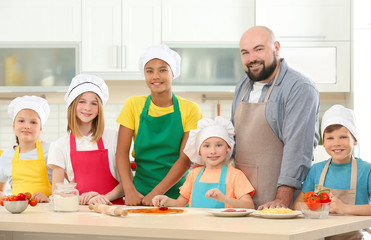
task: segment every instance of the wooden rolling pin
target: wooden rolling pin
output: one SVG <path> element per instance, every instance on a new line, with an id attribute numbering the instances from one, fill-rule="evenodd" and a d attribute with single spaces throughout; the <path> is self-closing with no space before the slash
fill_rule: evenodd
<path id="1" fill-rule="evenodd" d="M 92 210 L 93 210 L 98 213 L 101 213 L 113 216 L 126 216 L 128 215 L 128 211 L 120 207 L 110 206 L 103 204 L 89 204 L 89 209 Z"/>

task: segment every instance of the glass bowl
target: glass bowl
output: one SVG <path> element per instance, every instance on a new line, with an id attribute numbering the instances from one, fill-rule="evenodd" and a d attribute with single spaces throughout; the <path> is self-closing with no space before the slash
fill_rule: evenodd
<path id="1" fill-rule="evenodd" d="M 28 200 L 24 200 L 26 201 L 3 201 L 3 202 L 5 209 L 12 213 L 21 213 L 27 208 L 29 204 Z"/>
<path id="2" fill-rule="evenodd" d="M 303 214 L 306 219 L 322 219 L 327 218 L 330 208 L 330 203 L 311 203 L 299 202 L 300 208 Z"/>

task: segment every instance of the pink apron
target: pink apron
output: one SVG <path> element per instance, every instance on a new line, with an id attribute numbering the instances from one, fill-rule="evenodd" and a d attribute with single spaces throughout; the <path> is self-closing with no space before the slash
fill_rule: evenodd
<path id="1" fill-rule="evenodd" d="M 108 149 L 105 149 L 102 138 L 99 139 L 97 143 L 98 147 L 98 150 L 86 151 L 76 151 L 76 142 L 75 137 L 71 132 L 70 137 L 70 152 L 71 162 L 74 173 L 75 182 L 77 183 L 77 188 L 80 194 L 87 192 L 93 191 L 97 192 L 102 195 L 107 193 L 116 187 L 119 183 L 112 175 L 109 168 Z M 110 202 L 114 203 L 112 204 L 122 205 L 125 203 L 122 197 Z"/>
<path id="2" fill-rule="evenodd" d="M 315 192 L 319 191 L 323 189 L 330 189 L 330 192 L 336 197 L 346 204 L 348 204 L 355 205 L 356 197 L 357 175 L 357 163 L 353 156 L 352 158 L 351 175 L 351 180 L 350 189 L 348 190 L 331 189 L 326 187 L 324 187 L 324 183 L 325 179 L 331 160 L 331 159 L 327 162 L 322 172 L 320 177 L 319 184 L 315 186 Z M 327 240 L 358 240 L 363 239 L 363 235 L 362 235 L 361 231 L 355 231 L 347 233 L 332 236 L 324 238 Z"/>
<path id="3" fill-rule="evenodd" d="M 243 172 L 251 183 L 256 191 L 252 198 L 256 209 L 259 206 L 275 199 L 277 188 L 277 184 L 280 173 L 283 151 L 283 144 L 270 127 L 266 119 L 266 108 L 267 102 L 275 84 L 280 71 L 278 70 L 271 86 L 265 98 L 264 102 L 258 103 L 242 102 L 245 96 L 250 85 L 248 85 L 242 98 L 236 110 L 234 117 L 234 123 L 236 135 L 236 151 L 235 166 Z"/>

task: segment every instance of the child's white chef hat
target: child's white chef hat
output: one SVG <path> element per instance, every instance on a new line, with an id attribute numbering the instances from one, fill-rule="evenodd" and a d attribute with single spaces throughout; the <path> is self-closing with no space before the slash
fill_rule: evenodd
<path id="1" fill-rule="evenodd" d="M 201 165 L 205 164 L 200 155 L 199 150 L 202 143 L 207 139 L 211 137 L 217 137 L 221 138 L 226 141 L 229 146 L 230 146 L 231 150 L 226 156 L 226 160 L 229 160 L 233 152 L 234 144 L 235 143 L 234 138 L 235 134 L 233 124 L 228 120 L 222 117 L 218 116 L 213 120 L 208 118 L 204 118 L 198 121 L 197 129 L 191 130 L 186 145 L 184 149 L 184 153 L 189 157 L 191 161 Z"/>
<path id="2" fill-rule="evenodd" d="M 181 58 L 178 53 L 169 48 L 167 45 L 155 45 L 157 46 L 152 46 L 146 49 L 146 50 L 139 60 L 139 70 L 144 72 L 144 68 L 147 62 L 148 62 L 153 59 L 160 59 L 166 62 L 170 67 L 172 71 L 175 80 L 180 74 L 181 64 Z"/>
<path id="3" fill-rule="evenodd" d="M 355 117 L 353 110 L 343 107 L 345 106 L 339 105 L 334 105 L 324 113 L 322 120 L 321 129 L 322 137 L 323 139 L 325 129 L 329 126 L 337 124 L 341 125 L 345 127 L 350 131 L 354 138 L 358 141 L 358 137 L 357 133 Z"/>
<path id="4" fill-rule="evenodd" d="M 11 118 L 12 118 L 14 124 L 14 121 L 17 115 L 21 110 L 26 109 L 30 109 L 34 111 L 38 114 L 41 121 L 41 126 L 43 129 L 43 126 L 47 120 L 50 112 L 50 108 L 48 103 L 46 99 L 36 96 L 27 96 L 27 95 L 22 97 L 18 97 L 12 100 L 8 107 L 8 113 Z"/>
<path id="5" fill-rule="evenodd" d="M 104 80 L 95 75 L 81 74 L 77 74 L 72 80 L 68 90 L 66 94 L 65 95 L 65 100 L 67 103 L 67 107 L 69 107 L 72 102 L 81 94 L 87 92 L 93 92 L 97 94 L 101 100 L 103 105 L 108 101 L 109 95 L 108 87 L 104 81 Z"/>

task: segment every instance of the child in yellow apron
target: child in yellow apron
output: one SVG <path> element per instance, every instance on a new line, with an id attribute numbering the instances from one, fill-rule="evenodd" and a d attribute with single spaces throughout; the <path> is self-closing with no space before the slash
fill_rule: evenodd
<path id="1" fill-rule="evenodd" d="M 330 213 L 344 214 L 349 215 L 362 215 L 371 216 L 371 206 L 370 202 L 371 190 L 371 164 L 359 158 L 354 158 L 352 154 L 354 146 L 358 144 L 358 136 L 353 111 L 340 105 L 334 105 L 324 113 L 322 120 L 321 129 L 323 142 L 326 152 L 332 157 L 328 160 L 314 164 L 310 170 L 306 179 L 303 185 L 302 190 L 295 202 L 293 208 L 299 209 L 298 202 L 303 201 L 303 197 L 306 192 L 312 191 L 316 192 L 325 188 L 330 190 L 332 198 L 330 206 Z M 327 239 L 345 239 L 349 240 L 358 239 L 362 239 L 362 233 L 358 231 L 348 233 L 324 238 Z"/>
<path id="2" fill-rule="evenodd" d="M 13 121 L 13 127 L 16 137 L 17 145 L 5 151 L 0 158 L 0 196 L 3 195 L 7 180 L 11 185 L 12 194 L 30 192 L 38 202 L 49 202 L 49 197 L 51 194 L 51 171 L 48 172 L 46 164 L 47 153 L 49 148 L 49 144 L 39 140 L 39 136 L 48 117 L 50 110 L 48 103 L 45 99 L 35 96 L 18 97 L 11 102 L 8 108 L 8 112 Z"/>
<path id="3" fill-rule="evenodd" d="M 144 72 L 146 83 L 151 92 L 150 96 L 137 96 L 128 98 L 117 120 L 120 125 L 116 158 L 118 169 L 125 193 L 125 200 L 127 205 L 152 205 L 152 199 L 155 195 L 164 194 L 174 197 L 179 197 L 179 188 L 185 180 L 185 174 L 190 166 L 189 158 L 182 152 L 187 140 L 189 131 L 196 128 L 197 122 L 202 116 L 199 106 L 195 103 L 174 95 L 172 91 L 172 82 L 180 73 L 180 56 L 165 45 L 149 47 L 139 60 L 140 70 Z M 132 139 L 134 142 L 135 162 L 137 166 L 135 176 L 132 180 L 129 156 Z"/>
<path id="4" fill-rule="evenodd" d="M 180 195 L 176 200 L 163 195 L 155 196 L 152 201 L 155 206 L 172 206 L 183 207 L 189 204 L 190 207 L 207 208 L 226 208 L 230 207 L 239 208 L 254 208 L 252 197 L 255 191 L 251 184 L 242 171 L 235 168 L 228 163 L 234 148 L 234 128 L 232 123 L 222 117 L 216 117 L 215 120 L 205 118 L 198 121 L 198 129 L 190 131 L 190 135 L 184 150 L 185 154 L 194 162 L 200 165 L 206 165 L 193 169 L 187 176 L 186 181 L 180 189 Z"/>

